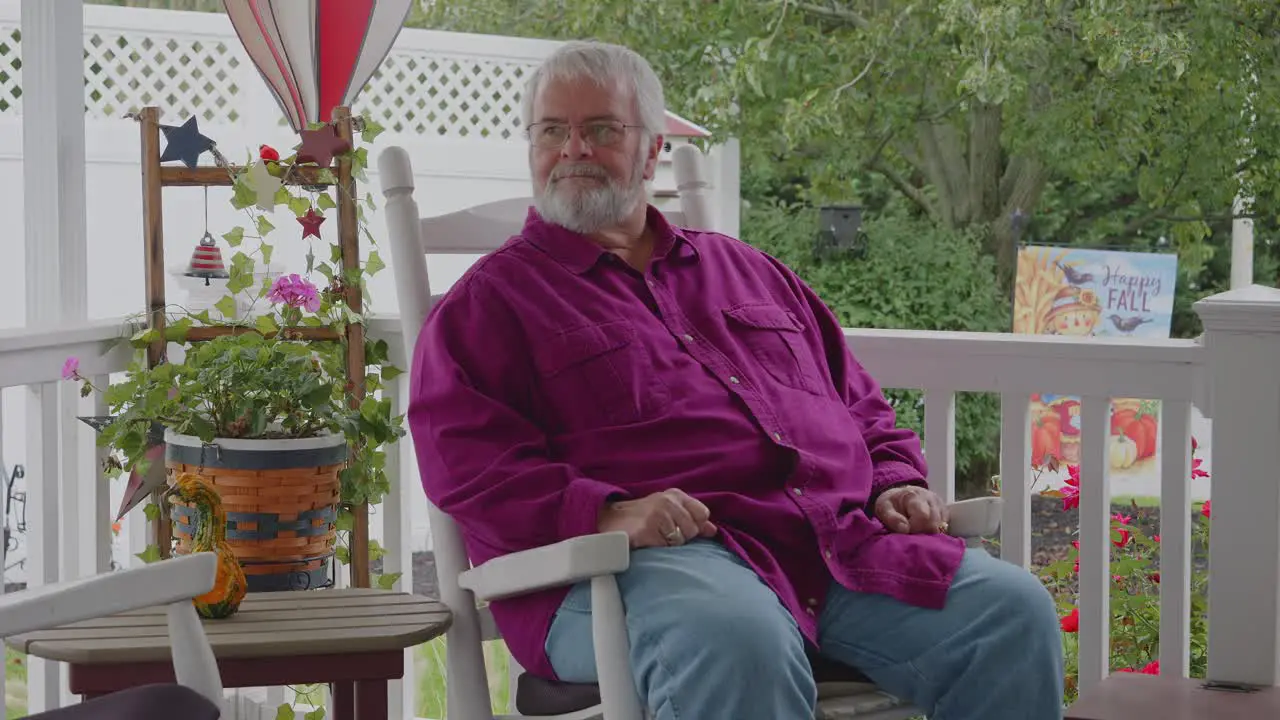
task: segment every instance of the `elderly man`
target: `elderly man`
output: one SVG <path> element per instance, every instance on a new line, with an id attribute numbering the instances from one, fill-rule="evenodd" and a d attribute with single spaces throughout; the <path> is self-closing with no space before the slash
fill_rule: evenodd
<path id="1" fill-rule="evenodd" d="M 794 273 L 774 259 L 726 235 L 672 227 L 645 199 L 663 143 L 664 95 L 648 62 L 624 47 L 572 42 L 553 53 L 531 77 L 524 98 L 535 204 L 521 233 L 475 264 L 439 304 L 423 328 L 413 368 L 409 420 L 428 497 L 459 523 L 473 563 L 599 531 L 625 531 L 634 547 L 630 569 L 620 576 L 637 688 L 655 718 L 798 720 L 812 717 L 817 695 L 807 650 L 856 667 L 888 691 L 916 703 L 934 720 L 1046 720 L 1062 717 L 1062 648 L 1052 600 L 1035 577 L 945 534 L 945 505 L 927 487 L 919 439 L 901 428 L 876 383 L 850 354 L 834 315 Z M 595 682 L 588 585 L 494 602 L 492 612 L 516 660 L 536 675 L 572 682 Z"/>

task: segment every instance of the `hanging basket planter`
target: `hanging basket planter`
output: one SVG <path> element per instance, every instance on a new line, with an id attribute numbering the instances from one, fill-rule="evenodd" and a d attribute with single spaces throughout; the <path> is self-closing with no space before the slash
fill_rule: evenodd
<path id="1" fill-rule="evenodd" d="M 165 460 L 167 481 L 171 486 L 180 473 L 196 473 L 219 492 L 227 519 L 226 539 L 245 571 L 249 592 L 304 590 L 328 585 L 336 540 L 336 520 L 341 491 L 339 473 L 347 461 L 348 447 L 343 435 L 328 435 L 297 439 L 216 439 L 206 444 L 198 437 L 165 432 Z M 195 507 L 175 499 L 170 508 L 177 553 L 189 553 L 194 529 Z"/>

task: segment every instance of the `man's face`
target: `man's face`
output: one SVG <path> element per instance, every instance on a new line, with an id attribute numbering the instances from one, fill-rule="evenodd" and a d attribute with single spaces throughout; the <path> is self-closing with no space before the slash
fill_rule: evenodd
<path id="1" fill-rule="evenodd" d="M 621 81 L 602 87 L 585 80 L 550 80 L 542 84 L 534 100 L 530 144 L 530 164 L 536 208 L 544 220 L 581 233 L 591 233 L 620 224 L 645 203 L 645 181 L 652 177 L 663 138 L 646 139 L 637 111 L 633 89 Z"/>

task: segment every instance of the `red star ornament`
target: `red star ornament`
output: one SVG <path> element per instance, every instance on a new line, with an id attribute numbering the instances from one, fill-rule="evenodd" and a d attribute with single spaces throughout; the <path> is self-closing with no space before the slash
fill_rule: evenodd
<path id="1" fill-rule="evenodd" d="M 322 167 L 330 167 L 334 157 L 351 149 L 350 143 L 340 137 L 336 126 L 329 124 L 318 129 L 299 131 L 303 141 L 298 147 L 296 157 L 296 163 L 314 163 Z"/>
<path id="2" fill-rule="evenodd" d="M 302 239 L 314 236 L 319 239 L 321 237 L 319 229 L 321 225 L 326 219 L 322 213 L 318 213 L 314 208 L 309 208 L 306 214 L 297 217 L 298 222 L 302 225 L 303 229 Z"/>

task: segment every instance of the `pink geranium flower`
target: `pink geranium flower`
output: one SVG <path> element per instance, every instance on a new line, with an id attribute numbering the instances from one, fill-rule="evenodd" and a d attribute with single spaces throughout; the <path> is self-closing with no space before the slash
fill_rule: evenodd
<path id="1" fill-rule="evenodd" d="M 317 289 L 315 285 L 295 273 L 277 278 L 267 296 L 268 300 L 277 304 L 283 303 L 292 307 L 302 308 L 310 312 L 316 312 L 321 307 Z"/>
<path id="2" fill-rule="evenodd" d="M 79 378 L 79 359 L 73 356 L 67 358 L 61 372 L 61 377 L 65 380 L 73 380 Z"/>

